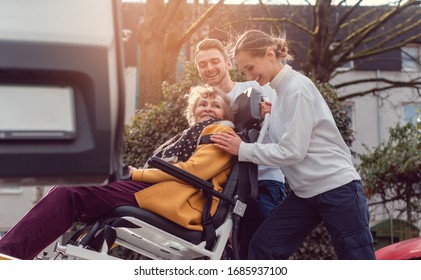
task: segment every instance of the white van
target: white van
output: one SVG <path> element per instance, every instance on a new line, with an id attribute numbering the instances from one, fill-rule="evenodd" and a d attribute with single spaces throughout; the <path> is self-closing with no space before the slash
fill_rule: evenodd
<path id="1" fill-rule="evenodd" d="M 104 184 L 124 177 L 122 165 L 124 113 L 124 90 L 122 40 L 122 33 L 120 21 L 120 0 L 0 0 L 0 186 L 26 186 L 53 184 Z"/>

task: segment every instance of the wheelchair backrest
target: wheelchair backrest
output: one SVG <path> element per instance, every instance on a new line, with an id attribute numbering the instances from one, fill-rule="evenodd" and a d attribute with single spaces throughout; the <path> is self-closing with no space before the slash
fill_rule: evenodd
<path id="1" fill-rule="evenodd" d="M 233 103 L 235 131 L 239 134 L 242 139 L 247 142 L 254 142 L 257 140 L 262 120 L 260 112 L 260 105 L 262 98 L 261 92 L 253 88 L 248 88 L 235 99 Z M 235 160 L 228 179 L 223 189 L 222 193 L 226 196 L 232 198 L 239 195 L 241 200 L 245 200 L 249 198 L 255 198 L 257 190 L 257 167 L 255 164 L 248 162 L 240 162 Z M 217 227 L 222 224 L 229 210 L 230 204 L 227 202 L 221 200 L 213 217 L 214 221 L 214 226 Z M 248 173 L 246 174 L 239 174 L 241 173 Z"/>
<path id="2" fill-rule="evenodd" d="M 262 98 L 261 92 L 255 89 L 250 87 L 241 93 L 234 101 L 232 106 L 234 111 L 234 120 L 235 130 L 240 133 L 249 130 L 253 129 L 259 126 L 262 121 L 260 113 L 260 105 Z"/>

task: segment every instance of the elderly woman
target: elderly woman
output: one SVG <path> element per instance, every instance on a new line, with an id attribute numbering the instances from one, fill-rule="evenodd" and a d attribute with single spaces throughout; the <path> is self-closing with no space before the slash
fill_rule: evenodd
<path id="1" fill-rule="evenodd" d="M 141 207 L 162 215 L 185 227 L 202 231 L 201 222 L 201 213 L 204 203 L 204 198 L 202 193 L 194 187 L 182 182 L 160 170 L 152 168 L 139 169 L 130 167 L 131 180 L 123 181 L 116 181 L 103 186 L 93 186 L 55 187 L 24 216 L 0 241 L 0 252 L 21 259 L 32 259 L 46 247 L 68 230 L 73 223 L 79 221 L 86 222 L 102 217 L 117 207 L 125 205 Z M 230 98 L 215 88 L 204 86 L 199 86 L 191 89 L 185 115 L 191 126 L 162 145 L 154 152 L 155 156 L 162 158 L 187 171 L 205 180 L 211 180 L 215 189 L 221 191 L 230 171 L 233 156 L 211 144 L 198 144 L 202 135 L 207 135 L 219 132 L 232 132 L 233 125 L 231 121 Z M 211 215 L 215 211 L 218 201 L 212 200 Z"/>

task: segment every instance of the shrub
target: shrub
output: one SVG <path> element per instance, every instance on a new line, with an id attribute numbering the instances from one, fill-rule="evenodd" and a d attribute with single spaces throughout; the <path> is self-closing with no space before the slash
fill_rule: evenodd
<path id="1" fill-rule="evenodd" d="M 192 86 L 200 84 L 201 80 L 192 65 L 186 65 L 187 69 L 183 78 L 180 82 L 173 85 L 169 85 L 164 82 L 162 87 L 164 99 L 159 105 L 148 105 L 143 109 L 139 110 L 134 116 L 130 125 L 126 125 L 125 130 L 125 147 L 124 162 L 129 165 L 141 168 L 156 148 L 167 140 L 188 127 L 187 121 L 183 114 L 186 105 L 186 101 L 184 97 L 189 91 Z"/>
<path id="2" fill-rule="evenodd" d="M 372 150 L 367 148 L 368 153 L 359 155 L 361 159 L 361 163 L 359 166 L 359 171 L 364 182 L 368 196 L 373 197 L 382 204 L 392 203 L 394 210 L 398 213 L 404 213 L 410 224 L 418 219 L 421 212 L 420 196 L 421 192 L 421 133 L 420 135 L 421 121 L 417 126 L 410 122 L 403 126 L 397 125 L 389 130 L 389 139 Z"/>

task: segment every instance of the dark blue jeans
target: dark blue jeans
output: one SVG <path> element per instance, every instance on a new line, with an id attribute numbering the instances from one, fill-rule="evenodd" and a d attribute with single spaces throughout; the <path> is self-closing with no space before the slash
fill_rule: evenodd
<path id="1" fill-rule="evenodd" d="M 240 259 L 248 259 L 247 255 L 251 238 L 263 221 L 269 216 L 272 211 L 286 196 L 284 183 L 279 181 L 269 180 L 260 180 L 258 183 L 258 194 L 256 200 L 247 202 L 246 212 L 241 221 L 240 230 Z"/>
<path id="2" fill-rule="evenodd" d="M 336 254 L 339 259 L 375 259 L 374 250 L 372 244 L 373 240 L 369 228 L 369 217 L 367 204 L 362 184 L 357 179 L 349 183 L 335 189 L 307 199 L 298 197 L 292 191 L 287 197 L 272 213 L 259 228 L 251 240 L 249 252 L 249 259 L 286 259 L 295 252 L 304 240 L 320 222 L 324 221 L 331 236 Z"/>

